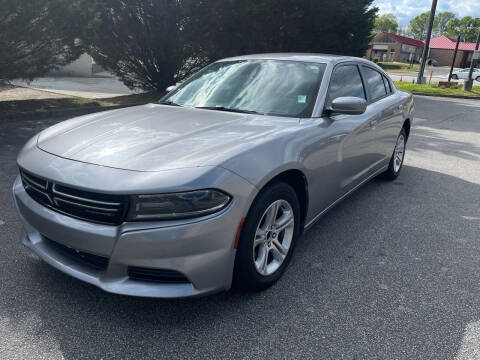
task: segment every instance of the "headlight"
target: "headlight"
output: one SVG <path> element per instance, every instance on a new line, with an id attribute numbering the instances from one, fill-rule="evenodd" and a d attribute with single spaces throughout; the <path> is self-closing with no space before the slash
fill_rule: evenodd
<path id="1" fill-rule="evenodd" d="M 217 212 L 225 208 L 232 198 L 221 191 L 211 189 L 194 191 L 179 193 L 173 193 L 150 195 L 140 195 L 131 197 L 130 209 L 128 215 L 128 220 L 158 220 L 167 219 L 190 218 L 202 216 Z"/>

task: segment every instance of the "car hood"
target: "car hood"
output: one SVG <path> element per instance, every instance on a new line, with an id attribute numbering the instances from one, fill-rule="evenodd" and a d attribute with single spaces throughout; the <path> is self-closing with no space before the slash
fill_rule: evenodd
<path id="1" fill-rule="evenodd" d="M 44 151 L 61 157 L 77 161 L 115 168 L 139 171 L 156 171 L 203 166 L 215 166 L 239 152 L 296 127 L 299 123 L 298 119 L 279 117 L 261 116 L 152 104 L 94 114 L 72 119 L 56 125 L 42 132 L 38 137 L 37 146 Z"/>

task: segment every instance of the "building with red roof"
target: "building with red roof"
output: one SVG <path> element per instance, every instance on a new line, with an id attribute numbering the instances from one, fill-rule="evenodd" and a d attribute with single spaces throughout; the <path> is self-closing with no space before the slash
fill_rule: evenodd
<path id="1" fill-rule="evenodd" d="M 456 44 L 456 39 L 441 35 L 442 36 L 435 37 L 431 39 L 430 44 L 429 58 L 434 59 L 438 62 L 440 66 L 447 65 L 451 65 Z M 473 52 L 475 49 L 475 43 L 463 42 L 459 43 L 458 51 L 454 66 L 462 68 L 469 67 Z"/>
<path id="2" fill-rule="evenodd" d="M 422 41 L 407 37 L 391 33 L 381 32 L 374 36 L 370 44 L 365 57 L 371 60 L 376 57 L 379 61 L 390 62 L 394 61 L 405 62 L 418 62 L 421 57 L 424 44 Z"/>
<path id="3" fill-rule="evenodd" d="M 388 62 L 398 61 L 401 62 L 419 62 L 421 58 L 424 44 L 423 41 L 391 33 L 381 32 L 375 35 L 370 43 L 365 57 L 372 60 L 376 57 L 379 61 Z M 431 39 L 428 59 L 435 59 L 439 66 L 449 66 L 452 62 L 456 43 L 456 39 L 442 35 Z M 475 43 L 460 42 L 457 55 L 454 66 L 464 68 L 470 66 L 472 55 L 475 48 Z"/>

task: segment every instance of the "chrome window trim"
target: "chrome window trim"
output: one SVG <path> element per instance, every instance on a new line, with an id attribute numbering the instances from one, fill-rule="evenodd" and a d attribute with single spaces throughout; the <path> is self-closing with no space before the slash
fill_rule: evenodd
<path id="1" fill-rule="evenodd" d="M 366 85 L 365 76 L 363 72 L 363 67 L 365 67 L 377 72 L 378 73 L 382 76 L 382 81 L 385 88 L 385 83 L 383 79 L 386 76 L 382 72 L 372 66 L 370 66 L 367 64 L 361 63 L 360 65 L 360 69 L 361 75 L 365 85 L 365 89 L 367 93 L 367 104 L 369 105 L 379 101 L 392 95 L 393 91 L 373 100 L 372 101 L 371 96 L 367 86 Z M 384 91 L 387 91 L 386 87 Z"/>

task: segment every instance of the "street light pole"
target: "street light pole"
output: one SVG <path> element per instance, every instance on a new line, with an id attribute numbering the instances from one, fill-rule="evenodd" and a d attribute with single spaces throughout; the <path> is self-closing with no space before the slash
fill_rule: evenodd
<path id="1" fill-rule="evenodd" d="M 437 3 L 437 0 L 433 0 L 430 14 L 429 19 L 429 24 L 425 41 L 424 49 L 423 50 L 422 59 L 417 79 L 417 83 L 422 83 L 423 76 L 427 59 L 429 49 L 430 41 L 435 15 Z"/>
<path id="2" fill-rule="evenodd" d="M 472 89 L 473 84 L 473 80 L 472 78 L 474 66 L 476 62 L 476 58 L 475 60 L 474 57 L 475 52 L 472 54 L 472 58 L 471 62 L 470 67 L 468 78 L 468 79 L 464 84 L 464 90 L 469 91 L 473 90 Z M 476 43 L 475 50 L 476 51 L 478 51 L 480 42 L 480 30 L 479 32 Z"/>

